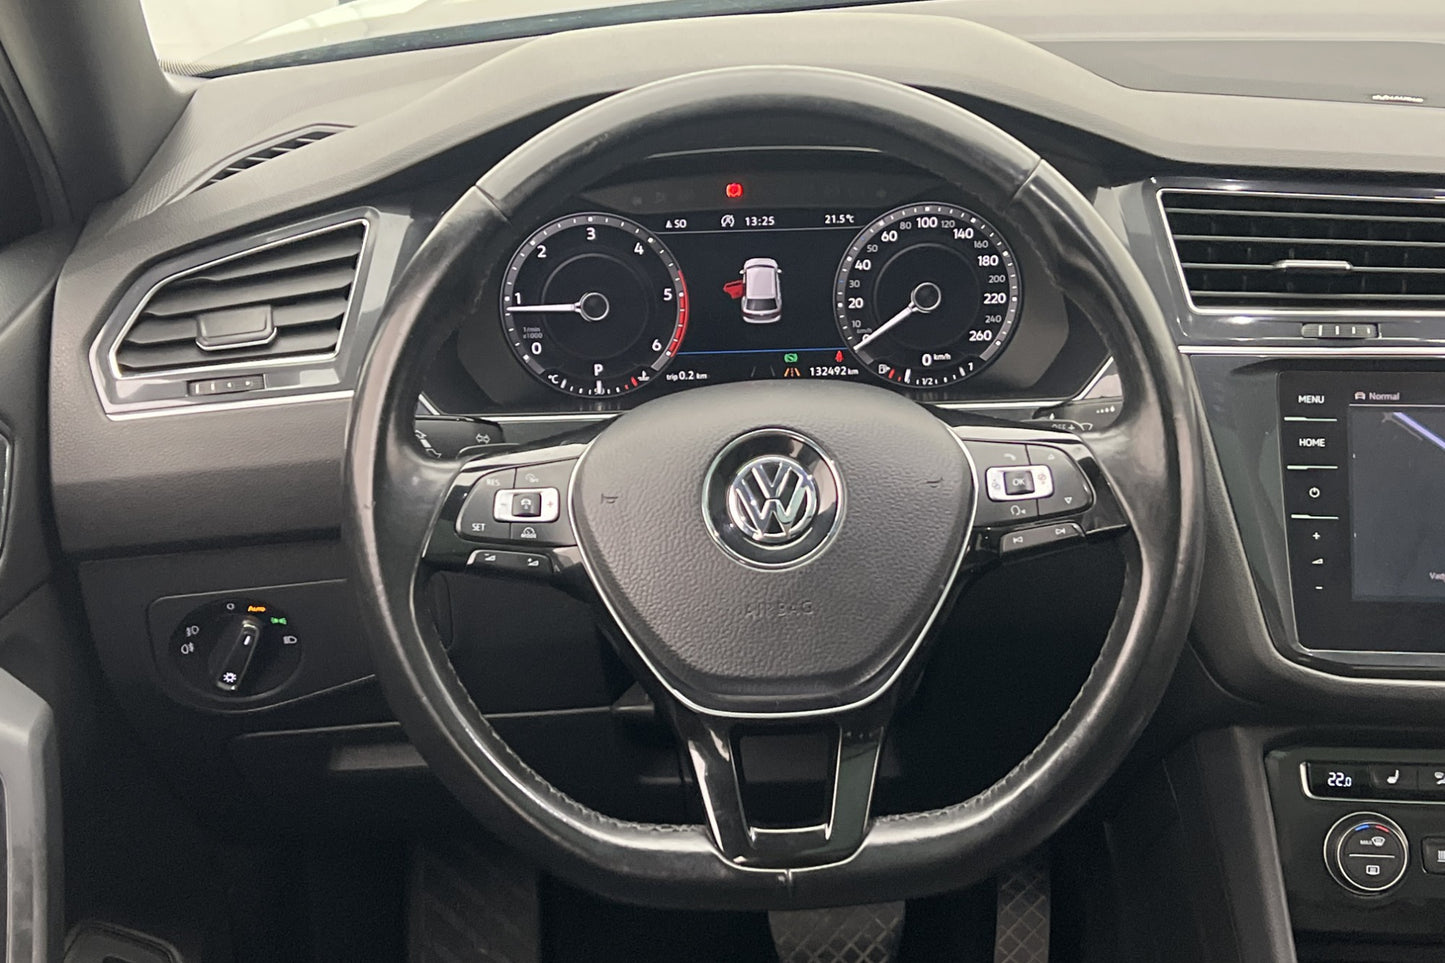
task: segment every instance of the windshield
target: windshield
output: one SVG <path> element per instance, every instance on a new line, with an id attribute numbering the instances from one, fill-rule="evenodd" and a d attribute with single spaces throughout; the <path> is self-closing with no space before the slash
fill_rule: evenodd
<path id="1" fill-rule="evenodd" d="M 248 0 L 242 3 L 207 0 L 141 0 L 157 56 L 167 69 L 185 74 L 210 74 L 343 58 L 415 48 L 529 36 L 573 28 L 658 19 L 705 16 L 710 14 L 836 6 L 879 0 L 654 0 L 640 3 L 630 0 Z"/>

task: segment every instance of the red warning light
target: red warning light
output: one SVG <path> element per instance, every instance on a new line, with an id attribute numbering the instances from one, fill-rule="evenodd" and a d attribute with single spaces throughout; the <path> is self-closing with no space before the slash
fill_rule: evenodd
<path id="1" fill-rule="evenodd" d="M 844 354 L 840 349 L 835 356 L 835 361 L 838 363 L 842 363 L 844 360 Z"/>
<path id="2" fill-rule="evenodd" d="M 744 193 L 744 188 L 742 184 L 738 182 L 727 183 L 725 190 L 725 194 L 728 199 L 737 199 L 742 197 Z"/>

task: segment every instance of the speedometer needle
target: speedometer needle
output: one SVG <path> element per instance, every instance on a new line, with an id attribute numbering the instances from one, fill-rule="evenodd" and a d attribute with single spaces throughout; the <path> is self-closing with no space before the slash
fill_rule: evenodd
<path id="1" fill-rule="evenodd" d="M 909 304 L 883 324 L 874 330 L 852 347 L 855 351 L 860 350 L 914 314 L 925 314 L 936 310 L 941 304 L 941 290 L 935 282 L 925 281 L 916 286 L 911 293 Z"/>

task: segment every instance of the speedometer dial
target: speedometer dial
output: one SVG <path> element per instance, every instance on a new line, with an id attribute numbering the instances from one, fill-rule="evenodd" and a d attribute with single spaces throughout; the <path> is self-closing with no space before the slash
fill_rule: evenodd
<path id="1" fill-rule="evenodd" d="M 1000 353 L 1014 328 L 1022 294 L 1015 257 L 1001 235 L 978 214 L 949 204 L 924 203 L 897 208 L 877 219 L 855 238 L 838 267 L 834 292 L 835 312 L 842 336 L 868 370 L 885 380 L 915 388 L 931 388 L 953 383 L 975 374 Z"/>
<path id="2" fill-rule="evenodd" d="M 679 348 L 687 325 L 687 297 L 684 279 L 671 252 L 654 234 L 626 218 L 600 213 L 584 213 L 557 219 L 534 232 L 512 257 L 503 279 L 500 304 L 504 329 L 516 355 L 533 373 L 557 390 L 598 398 L 630 391 L 649 383 L 669 364 Z"/>

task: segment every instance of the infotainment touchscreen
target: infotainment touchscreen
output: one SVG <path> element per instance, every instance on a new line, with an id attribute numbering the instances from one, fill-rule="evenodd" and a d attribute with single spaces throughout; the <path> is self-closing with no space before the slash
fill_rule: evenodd
<path id="1" fill-rule="evenodd" d="M 1284 372 L 1279 375 L 1281 479 L 1291 592 L 1298 644 L 1305 649 L 1360 654 L 1348 659 L 1363 666 L 1376 664 L 1445 666 L 1445 373 L 1363 366 L 1353 369 Z"/>
<path id="2" fill-rule="evenodd" d="M 1445 407 L 1366 401 L 1351 404 L 1348 415 L 1349 477 L 1353 598 L 1369 600 L 1413 600 L 1445 602 Z M 1445 631 L 1445 612 L 1441 613 L 1443 635 Z"/>

